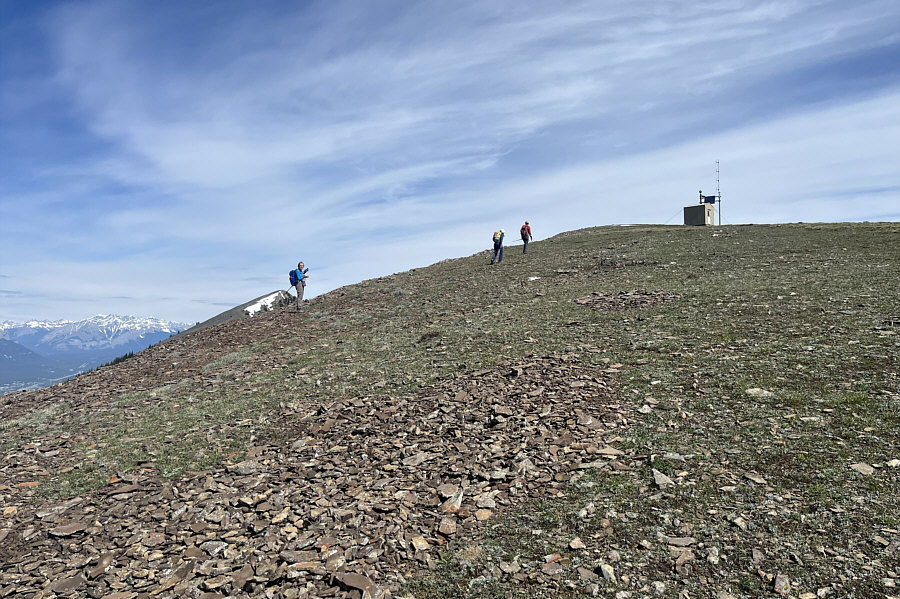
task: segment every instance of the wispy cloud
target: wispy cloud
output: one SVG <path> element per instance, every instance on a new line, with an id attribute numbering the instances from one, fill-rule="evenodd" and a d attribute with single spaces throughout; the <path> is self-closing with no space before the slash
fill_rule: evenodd
<path id="1" fill-rule="evenodd" d="M 0 82 L 24 84 L 26 95 L 0 93 L 2 111 L 28 119 L 0 117 L 0 150 L 20 158 L 0 174 L 9 183 L 0 194 L 0 249 L 24 295 L 8 315 L 81 316 L 66 311 L 71 298 L 95 299 L 174 319 L 193 320 L 213 315 L 194 299 L 208 293 L 212 305 L 234 305 L 284 284 L 282 273 L 301 257 L 317 271 L 310 292 L 480 249 L 487 230 L 528 217 L 539 231 L 550 234 L 569 228 L 613 222 L 664 222 L 702 187 L 711 187 L 714 160 L 721 159 L 730 222 L 789 220 L 857 220 L 893 214 L 898 181 L 897 106 L 900 99 L 900 9 L 895 2 L 638 2 L 624 4 L 512 2 L 470 3 L 313 3 L 276 5 L 90 2 L 49 4 L 47 10 L 23 14 L 5 42 L 20 58 L 0 60 Z M 64 296 L 52 302 L 40 268 L 64 271 Z M 840 190 L 862 190 L 859 202 L 838 201 Z M 30 129 L 48 142 L 39 151 L 27 140 Z M 39 46 L 27 58 L 16 43 Z"/>

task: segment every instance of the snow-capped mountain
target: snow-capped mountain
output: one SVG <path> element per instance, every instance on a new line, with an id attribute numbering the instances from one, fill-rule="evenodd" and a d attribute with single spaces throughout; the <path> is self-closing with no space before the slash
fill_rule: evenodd
<path id="1" fill-rule="evenodd" d="M 20 344 L 40 354 L 45 355 L 62 352 L 111 349 L 142 343 L 144 347 L 157 342 L 181 330 L 189 328 L 190 324 L 165 321 L 154 318 L 141 318 L 129 316 L 98 315 L 81 321 L 60 320 L 56 321 L 31 321 L 19 324 L 6 322 L 0 324 L 0 337 Z"/>
<path id="2" fill-rule="evenodd" d="M 136 353 L 190 326 L 186 323 L 171 322 L 153 318 L 141 318 L 130 316 L 99 315 L 80 321 L 31 321 L 24 323 L 0 322 L 0 339 L 9 342 L 3 346 L 6 350 L 0 363 L 0 393 L 18 389 L 44 386 L 96 367 L 128 353 Z M 18 350 L 16 346 L 31 351 L 25 352 Z"/>

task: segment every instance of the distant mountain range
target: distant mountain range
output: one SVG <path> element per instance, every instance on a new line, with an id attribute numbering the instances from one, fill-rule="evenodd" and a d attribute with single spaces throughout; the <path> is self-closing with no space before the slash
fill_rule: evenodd
<path id="1" fill-rule="evenodd" d="M 91 369 L 131 352 L 138 352 L 178 332 L 190 328 L 190 324 L 127 316 L 99 315 L 81 321 L 62 320 L 49 322 L 33 321 L 24 323 L 0 322 L 0 393 L 43 387 Z"/>

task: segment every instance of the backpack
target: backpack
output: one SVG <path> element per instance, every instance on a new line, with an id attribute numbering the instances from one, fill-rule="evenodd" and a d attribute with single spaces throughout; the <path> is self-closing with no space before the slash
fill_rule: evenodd
<path id="1" fill-rule="evenodd" d="M 523 225 L 520 230 L 521 237 L 524 239 L 528 236 L 528 232 L 527 225 Z"/>
<path id="2" fill-rule="evenodd" d="M 289 273 L 289 278 L 290 284 L 292 287 L 296 286 L 299 281 L 298 275 L 296 270 L 291 270 Z"/>
<path id="3" fill-rule="evenodd" d="M 493 237 L 492 240 L 494 243 L 498 243 L 500 239 L 501 235 L 502 234 L 498 231 L 493 233 Z"/>

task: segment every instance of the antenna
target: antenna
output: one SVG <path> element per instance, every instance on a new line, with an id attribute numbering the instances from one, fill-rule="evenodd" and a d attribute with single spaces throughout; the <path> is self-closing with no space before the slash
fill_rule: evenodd
<path id="1" fill-rule="evenodd" d="M 719 186 L 719 160 L 716 160 L 716 193 L 718 197 L 720 191 Z"/>
<path id="2" fill-rule="evenodd" d="M 719 161 L 717 158 L 716 163 L 716 194 L 717 200 L 719 204 L 719 226 L 721 226 L 721 196 L 719 184 Z"/>

